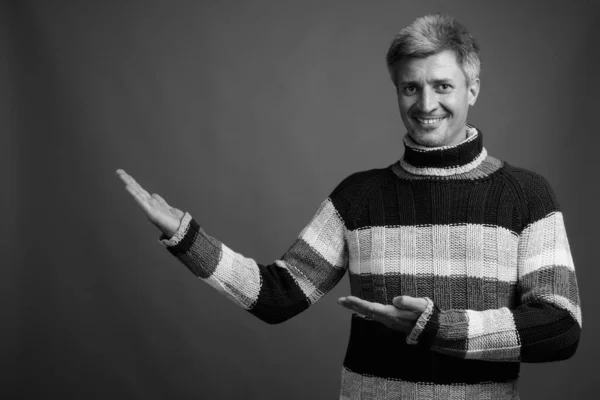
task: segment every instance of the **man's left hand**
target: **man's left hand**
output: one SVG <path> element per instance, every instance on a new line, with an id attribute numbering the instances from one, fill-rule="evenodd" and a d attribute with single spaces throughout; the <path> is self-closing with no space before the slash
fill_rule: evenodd
<path id="1" fill-rule="evenodd" d="M 385 305 L 378 303 L 367 301 L 354 296 L 347 296 L 338 299 L 338 303 L 344 307 L 363 315 L 370 319 L 374 320 L 383 324 L 387 327 L 404 333 L 408 335 L 413 329 L 418 318 L 426 308 L 428 301 L 424 298 L 416 298 L 409 296 L 401 296 L 395 297 L 392 301 L 393 305 Z"/>

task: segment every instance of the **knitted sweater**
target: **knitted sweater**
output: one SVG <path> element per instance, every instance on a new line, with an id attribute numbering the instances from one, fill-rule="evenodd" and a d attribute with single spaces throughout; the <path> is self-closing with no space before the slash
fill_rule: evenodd
<path id="1" fill-rule="evenodd" d="M 302 312 L 333 288 L 348 271 L 352 295 L 375 303 L 392 304 L 392 298 L 401 295 L 427 298 L 429 304 L 408 336 L 356 313 L 352 315 L 350 337 L 341 372 L 340 399 L 516 399 L 520 363 L 562 360 L 572 356 L 577 348 L 582 320 L 574 266 L 561 213 L 551 186 L 542 176 L 491 157 L 483 146 L 481 132 L 469 125 L 467 138 L 458 145 L 434 148 L 420 147 L 406 134 L 404 158 L 388 167 L 355 173 L 343 180 L 331 193 L 286 253 L 272 264 L 262 265 L 237 253 L 206 233 L 187 212 L 178 230 L 170 239 L 161 234 L 159 241 L 193 273 L 240 306 L 267 323 L 280 323 Z"/>

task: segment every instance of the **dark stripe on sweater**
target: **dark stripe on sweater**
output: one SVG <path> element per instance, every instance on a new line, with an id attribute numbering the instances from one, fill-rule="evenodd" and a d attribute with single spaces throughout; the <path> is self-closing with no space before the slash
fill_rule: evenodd
<path id="1" fill-rule="evenodd" d="M 468 335 L 469 321 L 466 313 L 461 310 L 447 310 L 442 313 L 439 307 L 436 306 L 422 334 L 422 338 L 423 343 L 443 349 L 444 354 L 448 354 L 454 357 L 464 358 L 466 354 L 468 346 Z M 450 334 L 450 330 L 454 331 L 455 335 Z"/>
<path id="2" fill-rule="evenodd" d="M 167 247 L 167 250 L 176 256 L 181 253 L 187 252 L 195 240 L 199 230 L 201 229 L 199 224 L 192 218 L 189 223 L 188 228 L 182 240 L 178 241 L 180 242 L 174 246 Z"/>
<path id="3" fill-rule="evenodd" d="M 414 382 L 423 382 L 439 384 L 450 384 L 463 383 L 472 384 L 486 382 L 503 382 L 515 379 L 519 376 L 519 363 L 505 362 L 489 362 L 478 360 L 467 360 L 440 354 L 429 350 L 425 345 L 407 345 L 403 334 L 392 330 L 377 322 L 366 320 L 353 314 L 352 321 L 351 334 L 345 359 L 344 366 L 359 374 L 376 376 L 391 379 L 398 379 Z"/>
<path id="4" fill-rule="evenodd" d="M 404 295 L 415 297 L 428 297 L 442 309 L 469 309 L 479 311 L 497 308 L 510 305 L 517 306 L 517 284 L 497 280 L 463 276 L 443 276 L 396 274 L 392 273 L 383 275 L 367 274 L 357 274 L 350 272 L 351 294 L 369 301 L 373 301 L 385 304 L 391 304 L 394 297 Z M 386 298 L 376 296 L 373 287 L 373 282 L 378 282 L 386 287 Z M 452 290 L 445 291 L 443 297 L 437 295 L 436 288 L 439 292 L 439 287 L 445 287 Z"/>
<path id="5" fill-rule="evenodd" d="M 467 164 L 476 158 L 482 152 L 483 144 L 481 131 L 479 131 L 479 137 L 450 148 L 423 151 L 406 146 L 403 158 L 405 162 L 415 167 L 422 168 L 448 168 L 460 166 Z"/>
<path id="6" fill-rule="evenodd" d="M 327 261 L 316 251 L 302 239 L 298 238 L 283 257 L 283 261 L 300 272 L 305 277 L 322 293 L 330 291 L 339 281 L 347 270 L 333 266 Z"/>
<path id="7" fill-rule="evenodd" d="M 265 322 L 272 324 L 281 323 L 305 310 L 309 307 L 309 302 L 294 278 L 287 270 L 274 264 L 265 266 L 259 265 L 261 280 L 261 286 L 258 298 L 256 304 L 248 311 Z"/>
<path id="8" fill-rule="evenodd" d="M 505 168 L 507 172 L 517 183 L 522 192 L 518 195 L 524 199 L 524 221 L 525 225 L 531 224 L 545 217 L 549 214 L 556 211 L 561 211 L 554 192 L 546 178 L 537 173 L 507 164 Z"/>
<path id="9" fill-rule="evenodd" d="M 359 194 L 369 199 L 365 206 L 355 207 L 355 214 L 350 216 L 341 214 L 345 220 L 349 218 L 353 222 L 346 227 L 351 230 L 377 226 L 400 226 L 458 224 L 471 223 L 503 227 L 519 234 L 521 227 L 519 209 L 513 200 L 513 191 L 501 180 L 496 180 L 453 182 L 442 181 L 438 182 L 427 182 L 396 180 L 384 180 L 379 186 L 371 186 L 370 190 Z M 472 206 L 477 208 L 475 214 L 470 214 L 468 204 L 473 204 L 473 196 L 482 202 Z M 399 213 L 399 209 L 405 210 L 410 196 L 411 210 Z M 379 216 L 376 212 L 382 204 L 381 198 L 386 199 Z M 338 208 L 337 199 L 333 198 L 334 205 Z M 359 190 L 354 187 L 347 190 Z"/>
<path id="10" fill-rule="evenodd" d="M 526 362 L 543 362 L 563 360 L 573 355 L 577 347 L 580 335 L 580 326 L 569 312 L 552 306 L 546 303 L 529 304 L 525 307 L 519 307 L 513 315 L 521 344 L 521 361 Z"/>
<path id="11" fill-rule="evenodd" d="M 520 279 L 520 290 L 523 294 L 522 303 L 536 303 L 536 296 L 543 295 L 556 295 L 561 296 L 567 299 L 576 306 L 579 306 L 578 286 L 574 270 L 564 266 L 553 266 L 540 269 L 527 274 Z M 533 287 L 533 291 L 528 289 Z"/>
<path id="12" fill-rule="evenodd" d="M 200 278 L 205 279 L 211 276 L 214 272 L 221 258 L 221 242 L 205 233 L 198 223 L 193 218 L 190 222 L 188 229 L 183 238 L 178 244 L 172 247 L 168 247 L 169 251 L 183 262 L 193 274 Z M 192 245 L 194 248 L 191 252 Z"/>

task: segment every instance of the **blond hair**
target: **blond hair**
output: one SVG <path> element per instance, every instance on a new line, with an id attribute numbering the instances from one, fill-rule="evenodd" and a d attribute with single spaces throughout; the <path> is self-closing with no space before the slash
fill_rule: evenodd
<path id="1" fill-rule="evenodd" d="M 448 49 L 455 53 L 457 61 L 464 73 L 468 84 L 472 82 L 479 77 L 480 69 L 479 47 L 474 38 L 463 25 L 448 15 L 435 14 L 419 17 L 408 26 L 396 34 L 390 46 L 386 56 L 387 67 L 393 82 L 397 86 L 396 70 L 400 61 L 410 57 L 424 58 Z"/>

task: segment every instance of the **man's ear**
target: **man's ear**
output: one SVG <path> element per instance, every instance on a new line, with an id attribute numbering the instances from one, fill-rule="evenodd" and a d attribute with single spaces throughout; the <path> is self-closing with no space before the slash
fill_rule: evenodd
<path id="1" fill-rule="evenodd" d="M 479 93 L 480 87 L 480 82 L 479 78 L 475 78 L 471 83 L 468 88 L 469 105 L 473 106 L 475 103 L 477 99 Z"/>

